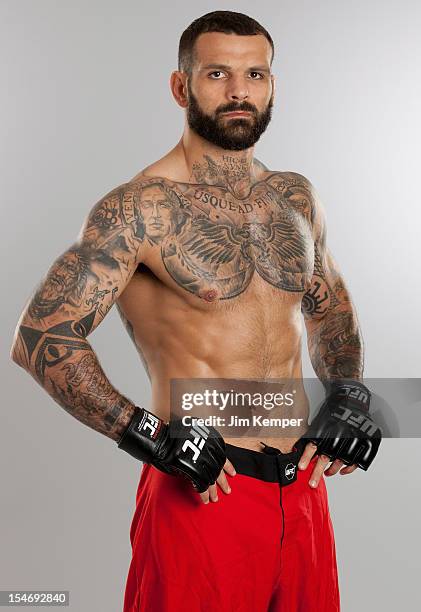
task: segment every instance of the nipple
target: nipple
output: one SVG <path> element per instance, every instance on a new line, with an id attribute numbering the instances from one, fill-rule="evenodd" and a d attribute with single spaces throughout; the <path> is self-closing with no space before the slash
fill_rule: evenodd
<path id="1" fill-rule="evenodd" d="M 214 301 L 217 297 L 217 292 L 215 289 L 211 289 L 204 293 L 204 295 L 202 296 L 204 300 L 210 302 Z"/>

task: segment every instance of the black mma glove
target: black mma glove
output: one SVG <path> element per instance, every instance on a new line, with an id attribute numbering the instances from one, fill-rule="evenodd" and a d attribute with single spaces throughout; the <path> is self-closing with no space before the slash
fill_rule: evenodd
<path id="1" fill-rule="evenodd" d="M 128 427 L 123 434 L 117 446 L 124 450 L 137 459 L 153 465 L 158 469 L 169 474 L 180 474 L 188 478 L 199 493 L 206 491 L 209 486 L 215 483 L 226 461 L 225 443 L 221 435 L 213 427 L 199 426 L 183 426 L 181 419 L 176 420 L 168 424 L 147 410 L 137 407 Z"/>
<path id="2" fill-rule="evenodd" d="M 332 461 L 338 459 L 349 465 L 355 464 L 363 470 L 367 470 L 377 453 L 382 437 L 382 430 L 373 420 L 369 413 L 371 395 L 369 390 L 359 381 L 331 381 L 325 385 L 327 392 L 327 396 L 303 437 L 317 445 L 317 454 L 328 456 Z"/>

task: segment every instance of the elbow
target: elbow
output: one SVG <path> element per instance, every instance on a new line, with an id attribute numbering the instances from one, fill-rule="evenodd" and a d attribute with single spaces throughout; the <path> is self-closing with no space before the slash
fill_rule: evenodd
<path id="1" fill-rule="evenodd" d="M 21 334 L 21 327 L 22 315 L 15 329 L 12 340 L 11 346 L 9 351 L 9 355 L 10 359 L 18 365 L 24 368 L 24 364 L 28 358 L 25 354 L 24 345 L 23 340 Z"/>
<path id="2" fill-rule="evenodd" d="M 22 366 L 21 360 L 19 358 L 19 352 L 16 346 L 16 344 L 13 344 L 10 350 L 9 356 L 12 361 L 17 364 L 17 365 Z"/>
<path id="3" fill-rule="evenodd" d="M 22 346 L 22 342 L 19 336 L 18 329 L 15 333 L 11 347 L 9 352 L 9 356 L 12 361 L 21 367 L 25 369 L 24 363 L 26 362 L 26 358 L 25 353 Z"/>

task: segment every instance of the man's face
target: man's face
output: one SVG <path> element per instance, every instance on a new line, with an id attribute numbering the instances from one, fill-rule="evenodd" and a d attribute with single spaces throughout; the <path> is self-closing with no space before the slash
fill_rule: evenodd
<path id="1" fill-rule="evenodd" d="M 200 35 L 196 41 L 194 61 L 191 78 L 187 81 L 188 98 L 187 119 L 190 128 L 203 138 L 224 149 L 233 150 L 243 150 L 255 145 L 270 122 L 273 104 L 273 83 L 270 70 L 271 47 L 264 35 L 242 36 L 213 32 Z M 227 114 L 233 111 L 248 111 L 244 116 Z"/>

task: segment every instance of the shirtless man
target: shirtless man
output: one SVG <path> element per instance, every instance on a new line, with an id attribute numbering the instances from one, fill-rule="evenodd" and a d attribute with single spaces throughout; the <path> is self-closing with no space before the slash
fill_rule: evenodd
<path id="1" fill-rule="evenodd" d="M 359 467 L 367 470 L 376 453 L 382 436 L 370 433 L 369 392 L 362 383 L 363 349 L 356 314 L 340 272 L 326 246 L 326 229 L 322 208 L 310 180 L 295 172 L 271 171 L 254 157 L 254 146 L 269 123 L 274 99 L 273 42 L 268 32 L 253 19 L 238 13 L 218 11 L 199 18 L 181 35 L 178 70 L 171 73 L 171 92 L 187 118 L 182 138 L 169 153 L 102 198 L 91 210 L 75 243 L 55 261 L 20 316 L 11 355 L 72 416 L 118 443 L 119 447 L 143 462 L 131 532 L 133 555 L 126 586 L 124 611 L 166 610 L 329 612 L 340 610 L 334 539 L 323 475 L 349 474 Z M 301 315 L 307 328 L 310 357 L 316 373 L 326 386 L 327 398 L 313 422 L 287 435 L 222 437 L 213 426 L 169 436 L 171 379 L 301 380 Z M 87 339 L 115 303 L 144 364 L 152 386 L 152 405 L 143 410 L 112 387 Z M 308 400 L 301 393 L 300 411 L 308 418 Z"/>

